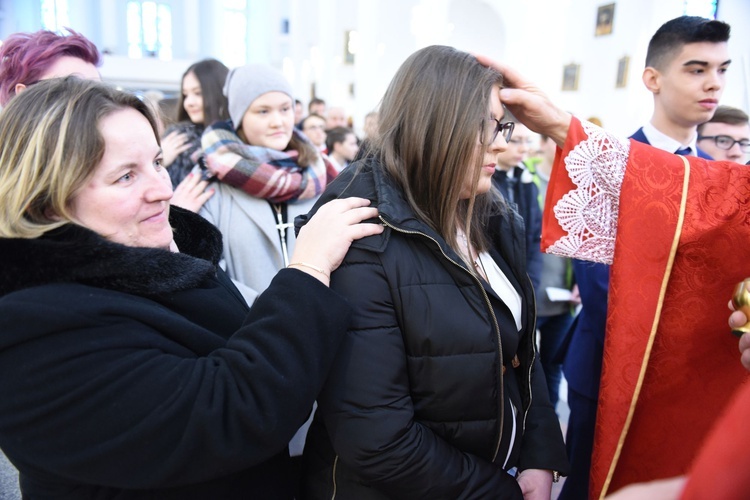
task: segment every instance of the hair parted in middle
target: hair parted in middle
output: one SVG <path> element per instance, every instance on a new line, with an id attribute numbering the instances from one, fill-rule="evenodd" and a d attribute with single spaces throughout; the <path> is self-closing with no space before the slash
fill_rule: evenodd
<path id="1" fill-rule="evenodd" d="M 181 85 L 187 75 L 192 73 L 200 84 L 203 103 L 204 126 L 208 126 L 216 121 L 229 119 L 227 100 L 223 92 L 223 88 L 230 69 L 217 59 L 208 58 L 197 62 L 188 67 L 181 77 Z M 181 87 L 178 99 L 177 110 L 177 122 L 190 122 L 189 116 L 184 108 L 184 95 Z"/>
<path id="2" fill-rule="evenodd" d="M 490 204 L 499 198 L 494 189 L 484 195 L 477 195 L 475 190 L 479 178 L 484 152 L 480 137 L 484 132 L 482 124 L 489 114 L 492 89 L 502 85 L 502 76 L 496 71 L 481 65 L 473 55 L 447 46 L 430 46 L 413 53 L 398 69 L 381 102 L 378 135 L 373 141 L 372 152 L 404 191 L 407 201 L 418 217 L 438 232 L 452 248 L 457 249 L 457 231 L 460 224 L 473 244 L 481 251 L 487 248 L 483 226 L 489 213 Z M 459 198 L 463 184 L 469 175 L 472 180 L 472 195 L 468 200 Z"/>
<path id="3" fill-rule="evenodd" d="M 0 238 L 36 238 L 53 229 L 75 220 L 69 209 L 70 200 L 93 173 L 103 157 L 105 150 L 105 141 L 98 126 L 104 118 L 119 110 L 133 108 L 144 116 L 152 127 L 157 143 L 159 139 L 157 122 L 149 105 L 132 94 L 117 90 L 108 84 L 69 76 L 39 82 L 12 99 L 0 114 L 0 137 L 4 138 L 0 151 Z"/>

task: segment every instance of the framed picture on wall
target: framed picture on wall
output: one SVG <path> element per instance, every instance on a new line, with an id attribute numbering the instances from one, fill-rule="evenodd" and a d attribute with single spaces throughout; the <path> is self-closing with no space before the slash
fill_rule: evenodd
<path id="1" fill-rule="evenodd" d="M 629 56 L 624 56 L 618 60 L 617 71 L 616 84 L 616 88 L 622 88 L 627 86 L 628 75 L 629 65 Z"/>
<path id="2" fill-rule="evenodd" d="M 570 63 L 572 64 L 564 65 L 563 72 L 562 91 L 574 91 L 578 89 L 578 83 L 580 68 L 580 64 Z"/>
<path id="3" fill-rule="evenodd" d="M 615 3 L 603 5 L 598 7 L 597 14 L 595 32 L 595 36 L 607 35 L 612 33 L 614 17 Z"/>

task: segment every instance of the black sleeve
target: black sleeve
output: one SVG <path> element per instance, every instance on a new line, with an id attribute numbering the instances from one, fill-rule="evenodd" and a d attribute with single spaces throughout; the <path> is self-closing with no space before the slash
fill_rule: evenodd
<path id="1" fill-rule="evenodd" d="M 562 475 L 567 475 L 569 471 L 569 464 L 558 418 L 549 400 L 549 394 L 540 360 L 537 355 L 532 370 L 532 401 L 527 414 L 518 469 L 543 469 L 556 470 Z"/>
<path id="2" fill-rule="evenodd" d="M 527 234 L 527 271 L 535 290 L 540 289 L 543 270 L 543 264 L 541 248 L 542 218 L 542 212 L 538 202 L 539 191 L 537 187 L 533 182 L 526 185 L 528 189 L 528 199 L 526 200 L 528 204 L 528 220 L 525 221 L 525 227 Z"/>
<path id="3" fill-rule="evenodd" d="M 173 344 L 160 333 L 160 324 L 179 322 L 181 317 L 164 308 L 164 316 L 140 320 L 134 312 L 153 302 L 119 293 L 120 301 L 102 301 L 94 289 L 86 308 L 79 307 L 83 293 L 62 297 L 58 289 L 6 296 L 0 303 L 0 329 L 5 337 L 0 343 L 0 445 L 17 466 L 91 484 L 132 489 L 178 486 L 220 477 L 256 465 L 284 450 L 290 438 L 306 418 L 347 328 L 350 310 L 343 299 L 315 279 L 297 270 L 282 269 L 265 292 L 256 300 L 241 328 L 220 348 L 203 357 Z M 186 328 L 195 326 L 184 319 Z M 161 346 L 172 345 L 167 353 Z"/>

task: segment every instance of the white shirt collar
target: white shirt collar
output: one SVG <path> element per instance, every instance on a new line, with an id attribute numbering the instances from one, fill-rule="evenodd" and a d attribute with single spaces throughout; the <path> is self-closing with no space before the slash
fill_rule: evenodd
<path id="1" fill-rule="evenodd" d="M 643 132 L 650 144 L 659 149 L 673 153 L 679 149 L 690 147 L 692 156 L 697 156 L 697 133 L 693 135 L 692 139 L 689 143 L 684 145 L 655 128 L 650 122 L 643 125 Z"/>

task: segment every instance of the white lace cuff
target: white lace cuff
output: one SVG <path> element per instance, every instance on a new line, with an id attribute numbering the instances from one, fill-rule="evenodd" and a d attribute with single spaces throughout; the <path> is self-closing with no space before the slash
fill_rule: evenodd
<path id="1" fill-rule="evenodd" d="M 619 138 L 588 122 L 582 121 L 581 125 L 588 138 L 577 144 L 564 160 L 569 177 L 576 186 L 574 190 L 564 195 L 554 206 L 554 213 L 561 227 L 567 234 L 549 247 L 547 252 L 562 256 L 608 264 L 612 264 L 616 236 L 620 193 L 630 150 L 629 140 Z"/>

